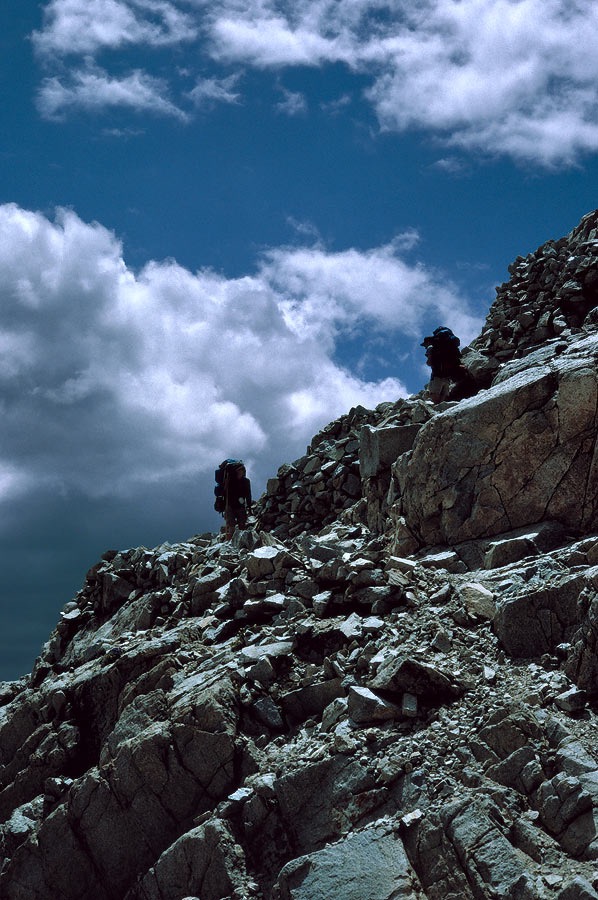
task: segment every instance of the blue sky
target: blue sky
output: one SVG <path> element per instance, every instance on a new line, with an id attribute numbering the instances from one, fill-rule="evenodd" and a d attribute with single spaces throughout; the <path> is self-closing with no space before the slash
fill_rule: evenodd
<path id="1" fill-rule="evenodd" d="M 178 540 L 221 524 L 212 508 L 212 470 L 225 455 L 246 458 L 256 495 L 281 463 L 298 457 L 319 427 L 359 402 L 367 406 L 418 391 L 427 379 L 420 338 L 439 323 L 449 324 L 467 341 L 476 335 L 512 259 L 568 232 L 596 203 L 598 132 L 598 7 L 590 0 L 294 0 L 17 0 L 5 5 L 0 40 L 0 391 L 3 426 L 0 439 L 1 679 L 27 672 L 63 605 L 81 585 L 85 572 L 107 548 Z"/>

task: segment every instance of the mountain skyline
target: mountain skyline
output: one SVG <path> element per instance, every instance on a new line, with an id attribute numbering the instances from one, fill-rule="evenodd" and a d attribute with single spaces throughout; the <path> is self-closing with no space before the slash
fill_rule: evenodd
<path id="1" fill-rule="evenodd" d="M 28 0 L 5 12 L 0 69 L 2 87 L 0 197 L 0 386 L 4 425 L 0 444 L 1 552 L 3 570 L 1 679 L 28 672 L 41 644 L 88 569 L 108 547 L 151 545 L 220 527 L 212 507 L 213 469 L 226 455 L 246 458 L 256 496 L 279 465 L 300 455 L 318 428 L 358 403 L 369 407 L 418 391 L 428 380 L 420 339 L 439 323 L 451 326 L 465 343 L 476 335 L 513 258 L 567 233 L 597 203 L 596 42 L 598 12 L 591 3 L 484 0 L 432 0 L 425 4 L 368 0 L 303 0 L 299 3 L 180 0 Z"/>

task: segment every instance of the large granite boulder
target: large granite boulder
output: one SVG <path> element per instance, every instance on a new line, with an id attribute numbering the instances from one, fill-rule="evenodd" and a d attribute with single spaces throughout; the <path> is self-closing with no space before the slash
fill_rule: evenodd
<path id="1" fill-rule="evenodd" d="M 277 885 L 277 897 L 281 900 L 321 900 L 326 897 L 342 897 L 346 900 L 387 900 L 391 897 L 400 897 L 404 900 L 415 900 L 420 894 L 418 880 L 410 864 L 398 834 L 393 833 L 389 823 L 382 821 L 318 852 L 293 860 L 282 869 Z"/>
<path id="2" fill-rule="evenodd" d="M 447 544 L 493 535 L 547 519 L 558 521 L 574 532 L 585 532 L 593 527 L 598 499 L 598 473 L 595 446 L 597 431 L 598 376 L 596 366 L 598 355 L 598 336 L 592 333 L 576 341 L 561 354 L 546 361 L 546 353 L 530 354 L 525 365 L 514 363 L 515 372 L 509 376 L 508 366 L 494 387 L 441 412 L 420 430 L 411 454 L 404 455 L 395 470 L 400 486 L 403 516 L 409 528 L 424 545 Z"/>

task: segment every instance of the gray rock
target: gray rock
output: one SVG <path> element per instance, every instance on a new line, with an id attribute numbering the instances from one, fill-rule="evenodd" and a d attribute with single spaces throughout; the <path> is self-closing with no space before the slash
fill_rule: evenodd
<path id="1" fill-rule="evenodd" d="M 272 546 L 264 546 L 257 548 L 247 555 L 245 560 L 249 577 L 253 579 L 260 578 L 273 574 L 282 557 L 286 555 L 284 551 Z"/>
<path id="2" fill-rule="evenodd" d="M 592 815 L 592 799 L 590 794 L 584 790 L 579 780 L 574 777 L 559 773 L 550 780 L 543 783 L 540 787 L 538 793 L 538 807 L 541 819 L 546 828 L 561 840 L 565 839 L 566 832 L 576 821 L 583 817 L 582 828 L 583 834 L 576 837 L 574 851 L 575 855 L 580 855 L 596 836 Z"/>
<path id="3" fill-rule="evenodd" d="M 587 880 L 581 876 L 577 876 L 572 879 L 558 895 L 558 900 L 598 900 L 598 894 Z"/>
<path id="4" fill-rule="evenodd" d="M 465 868 L 476 895 L 506 897 L 525 872 L 528 864 L 527 858 L 513 847 L 479 803 L 461 800 L 447 806 L 442 812 L 447 834 L 461 859 L 465 861 Z"/>
<path id="5" fill-rule="evenodd" d="M 185 542 L 105 553 L 63 611 L 30 676 L 0 687 L 0 894 L 3 900 L 160 900 L 328 896 L 412 897 L 430 900 L 568 900 L 591 897 L 598 846 L 598 771 L 593 700 L 598 696 L 598 541 L 595 531 L 598 314 L 598 211 L 592 212 L 570 235 L 516 260 L 479 337 L 463 354 L 481 389 L 474 398 L 434 406 L 418 396 L 353 410 L 323 428 L 300 459 L 281 467 L 256 505 L 257 525 L 224 542 L 218 535 L 198 535 Z M 413 446 L 393 443 L 417 432 Z"/>
<path id="6" fill-rule="evenodd" d="M 538 787 L 545 777 L 539 760 L 533 749 L 529 746 L 525 746 L 516 750 L 499 763 L 486 768 L 486 776 L 506 786 L 514 788 L 521 793 L 530 794 Z"/>
<path id="7" fill-rule="evenodd" d="M 493 592 L 481 584 L 470 582 L 463 585 L 459 588 L 459 595 L 465 606 L 470 613 L 491 621 L 493 620 L 497 609 L 495 598 Z"/>
<path id="8" fill-rule="evenodd" d="M 541 522 L 533 529 L 518 530 L 503 538 L 494 541 L 490 541 L 484 559 L 484 568 L 491 569 L 505 566 L 529 556 L 548 551 L 559 546 L 563 542 L 564 530 L 561 523 Z"/>
<path id="9" fill-rule="evenodd" d="M 348 692 L 348 712 L 351 720 L 357 724 L 363 724 L 386 721 L 403 717 L 401 708 L 379 697 L 366 687 L 350 686 Z"/>
<path id="10" fill-rule="evenodd" d="M 353 613 L 344 621 L 340 624 L 339 629 L 348 641 L 350 641 L 361 636 L 363 632 L 363 619 L 357 614 Z"/>
<path id="11" fill-rule="evenodd" d="M 439 569 L 443 569 L 452 573 L 462 573 L 468 570 L 455 550 L 451 550 L 430 554 L 423 556 L 418 559 L 418 564 L 424 568 Z"/>
<path id="12" fill-rule="evenodd" d="M 412 869 L 399 836 L 391 830 L 390 823 L 381 822 L 364 829 L 318 852 L 293 860 L 281 870 L 276 886 L 280 900 L 321 900 L 325 898 L 343 898 L 347 900 L 388 900 L 393 897 L 415 900 L 419 895 L 419 882 Z"/>
<path id="13" fill-rule="evenodd" d="M 379 690 L 402 694 L 409 693 L 437 702 L 458 696 L 462 693 L 462 689 L 457 680 L 433 665 L 404 655 L 400 653 L 390 654 L 380 666 L 375 676 L 368 682 L 368 686 L 374 690 Z"/>
<path id="14" fill-rule="evenodd" d="M 555 697 L 555 703 L 558 708 L 568 713 L 577 713 L 585 708 L 587 701 L 587 695 L 585 691 L 573 687 L 565 691 Z"/>
<path id="15" fill-rule="evenodd" d="M 217 567 L 216 569 L 198 577 L 193 585 L 192 592 L 192 610 L 194 615 L 198 615 L 207 609 L 214 599 L 216 590 L 226 584 L 230 579 L 230 572 L 225 567 Z"/>
<path id="16" fill-rule="evenodd" d="M 289 641 L 279 641 L 270 643 L 248 645 L 240 650 L 240 658 L 246 664 L 254 662 L 263 658 L 275 659 L 288 656 L 292 652 L 293 646 L 293 642 Z"/>
<path id="17" fill-rule="evenodd" d="M 244 861 L 239 852 L 239 847 L 223 820 L 213 819 L 209 823 L 190 830 L 173 843 L 159 858 L 155 864 L 127 896 L 131 900 L 178 900 L 182 897 L 190 898 L 190 891 L 196 892 L 197 897 L 231 897 L 238 890 L 237 896 L 247 896 L 246 879 L 244 871 Z"/>
<path id="18" fill-rule="evenodd" d="M 369 425 L 362 426 L 359 436 L 359 463 L 361 478 L 376 476 L 384 468 L 388 468 L 398 457 L 412 448 L 416 436 L 421 426 L 417 424 L 411 425 L 375 428 Z"/>
<path id="19" fill-rule="evenodd" d="M 598 492 L 591 450 L 596 438 L 595 410 L 598 379 L 595 369 L 598 340 L 594 334 L 579 341 L 571 352 L 552 360 L 551 364 L 528 369 L 434 417 L 420 430 L 407 464 L 399 473 L 403 514 L 409 526 L 425 545 L 445 544 L 497 534 L 549 518 L 586 531 L 593 525 Z"/>
<path id="20" fill-rule="evenodd" d="M 275 786 L 280 821 L 288 832 L 296 850 L 295 855 L 310 853 L 332 840 L 336 840 L 348 831 L 353 823 L 362 820 L 365 810 L 381 808 L 389 800 L 387 791 L 377 791 L 374 776 L 354 757 L 339 755 L 312 763 L 304 762 L 297 768 L 277 780 Z M 280 823 L 277 829 L 280 835 Z"/>
<path id="21" fill-rule="evenodd" d="M 322 714 L 322 729 L 327 732 L 331 730 L 339 721 L 348 715 L 348 700 L 344 697 L 333 700 L 325 709 Z"/>
<path id="22" fill-rule="evenodd" d="M 585 617 L 571 639 L 573 647 L 565 666 L 567 672 L 580 688 L 585 690 L 591 697 L 595 697 L 598 692 L 598 599 L 595 595 L 595 588 L 592 587 L 592 597 Z"/>
<path id="23" fill-rule="evenodd" d="M 276 732 L 284 730 L 284 723 L 280 711 L 270 696 L 258 698 L 252 705 L 252 709 L 258 721 L 265 725 L 269 729 Z"/>
<path id="24" fill-rule="evenodd" d="M 547 584 L 540 582 L 532 589 L 528 589 L 498 602 L 497 612 L 493 622 L 494 629 L 508 653 L 516 657 L 526 657 L 539 656 L 543 653 L 550 652 L 561 643 L 568 640 L 581 624 L 583 614 L 578 601 L 579 595 L 585 583 L 586 574 L 558 575 Z"/>
<path id="25" fill-rule="evenodd" d="M 285 717 L 293 724 L 304 721 L 310 717 L 320 718 L 326 707 L 335 700 L 344 697 L 345 691 L 343 687 L 341 677 L 305 686 L 281 695 L 281 704 Z"/>
<path id="26" fill-rule="evenodd" d="M 418 701 L 416 696 L 407 692 L 402 695 L 401 708 L 402 715 L 406 718 L 415 718 L 418 714 Z"/>
<path id="27" fill-rule="evenodd" d="M 251 680 L 259 682 L 266 687 L 276 680 L 276 674 L 273 666 L 267 656 L 263 656 L 252 666 L 247 670 L 247 675 Z"/>

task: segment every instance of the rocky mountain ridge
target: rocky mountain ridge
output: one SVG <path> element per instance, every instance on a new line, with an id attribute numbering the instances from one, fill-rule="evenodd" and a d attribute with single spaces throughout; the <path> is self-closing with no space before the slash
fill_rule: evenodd
<path id="1" fill-rule="evenodd" d="M 225 900 L 322 900 L 487 900 L 590 900 L 598 897 L 598 594 L 598 528 L 595 523 L 598 389 L 598 210 L 566 237 L 514 262 L 478 339 L 464 353 L 480 391 L 468 400 L 433 406 L 421 395 L 348 413 L 316 435 L 304 457 L 281 467 L 257 505 L 257 526 L 225 543 L 219 535 L 198 535 L 183 543 L 108 553 L 91 569 L 79 594 L 67 604 L 30 677 L 0 686 L 0 897 L 9 900 Z"/>

